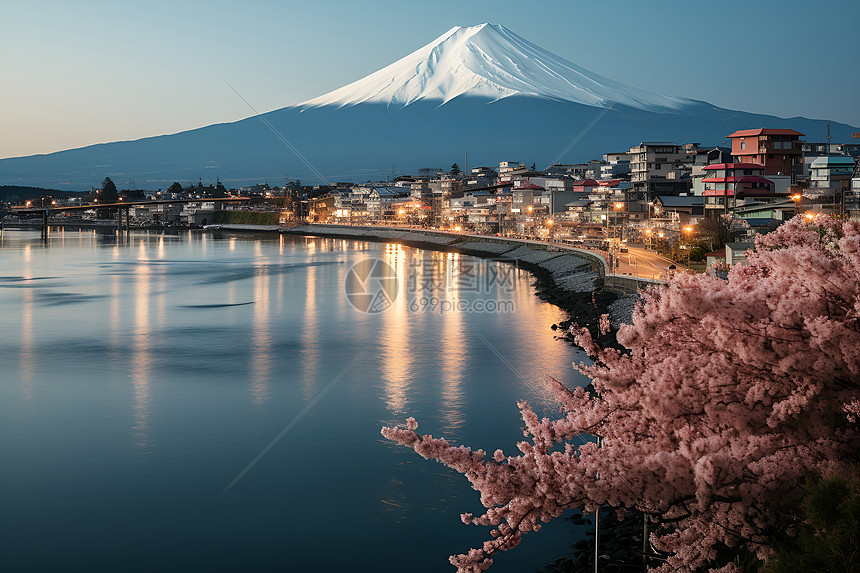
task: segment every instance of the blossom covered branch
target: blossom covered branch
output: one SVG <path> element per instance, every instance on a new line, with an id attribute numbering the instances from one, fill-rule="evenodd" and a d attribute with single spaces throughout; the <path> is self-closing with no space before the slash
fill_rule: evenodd
<path id="1" fill-rule="evenodd" d="M 498 449 L 490 460 L 482 451 L 453 446 L 443 439 L 419 435 L 413 418 L 405 428 L 382 428 L 383 435 L 463 473 L 479 493 L 487 512 L 480 516 L 463 515 L 464 522 L 493 528 L 484 546 L 450 558 L 460 571 L 485 571 L 496 553 L 517 546 L 522 536 L 574 506 L 590 511 L 601 505 L 638 510 L 653 516 L 660 526 L 651 535 L 654 546 L 670 555 L 662 571 L 692 571 L 704 566 L 719 568 L 718 548 L 743 548 L 767 560 L 772 532 L 789 530 L 797 523 L 794 508 L 807 475 L 835 473 L 860 454 L 860 260 L 860 224 L 819 217 L 809 224 L 797 218 L 756 241 L 756 250 L 748 254 L 749 266 L 733 266 L 725 280 L 706 274 L 681 273 L 666 286 L 644 292 L 631 324 L 620 328 L 616 340 L 628 350 L 600 349 L 585 329 L 574 329 L 575 339 L 595 360 L 576 367 L 592 378 L 593 396 L 581 388 L 568 390 L 554 382 L 563 415 L 556 419 L 541 418 L 524 402 L 519 403 L 527 439 L 517 444 L 520 454 L 508 457 Z M 603 449 L 590 442 L 576 448 L 575 437 L 602 436 Z"/>

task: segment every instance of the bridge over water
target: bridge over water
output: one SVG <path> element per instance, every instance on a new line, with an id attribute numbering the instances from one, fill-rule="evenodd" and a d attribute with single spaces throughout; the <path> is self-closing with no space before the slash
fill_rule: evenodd
<path id="1" fill-rule="evenodd" d="M 129 230 L 129 211 L 130 207 L 143 206 L 212 203 L 216 205 L 227 203 L 234 203 L 249 202 L 253 199 L 246 197 L 231 197 L 228 198 L 186 199 L 123 201 L 112 203 L 97 203 L 73 206 L 53 206 L 14 208 L 9 211 L 17 215 L 40 215 L 42 219 L 42 229 L 43 237 L 47 236 L 49 213 L 84 211 L 99 209 L 117 210 L 117 227 L 119 231 Z"/>

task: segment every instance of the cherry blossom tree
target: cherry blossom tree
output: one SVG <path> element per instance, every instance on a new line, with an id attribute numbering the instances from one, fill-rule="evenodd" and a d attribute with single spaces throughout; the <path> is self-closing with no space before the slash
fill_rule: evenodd
<path id="1" fill-rule="evenodd" d="M 798 525 L 796 508 L 807 476 L 835 476 L 860 453 L 860 224 L 819 217 L 808 223 L 796 218 L 756 240 L 755 250 L 748 253 L 749 265 L 731 267 L 726 280 L 710 274 L 681 273 L 663 287 L 644 291 L 631 325 L 622 326 L 616 336 L 625 351 L 599 348 L 586 329 L 574 328 L 575 339 L 595 361 L 576 367 L 592 378 L 594 392 L 553 385 L 562 409 L 559 419 L 539 418 L 526 402 L 519 402 L 526 440 L 517 444 L 518 456 L 498 450 L 492 455 L 416 432 L 418 425 L 411 417 L 404 427 L 383 427 L 382 435 L 463 473 L 480 494 L 484 515 L 462 514 L 463 523 L 491 527 L 489 541 L 450 560 L 462 572 L 488 569 L 494 555 L 517 545 L 524 533 L 535 531 L 570 507 L 593 511 L 604 504 L 622 512 L 633 509 L 646 513 L 654 525 L 650 538 L 653 546 L 668 556 L 660 571 L 737 570 L 735 563 L 724 556 L 748 551 L 764 561 L 771 555 L 774 534 L 790 532 Z M 602 448 L 592 441 L 576 447 L 583 436 L 599 436 Z"/>

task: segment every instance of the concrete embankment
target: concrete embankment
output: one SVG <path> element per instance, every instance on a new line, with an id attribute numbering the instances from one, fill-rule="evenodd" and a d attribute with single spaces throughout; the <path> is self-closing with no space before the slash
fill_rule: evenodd
<path id="1" fill-rule="evenodd" d="M 509 262 L 531 272 L 537 279 L 537 294 L 545 300 L 567 311 L 572 321 L 585 325 L 595 326 L 599 315 L 609 313 L 614 327 L 629 320 L 638 289 L 657 281 L 607 274 L 608 267 L 605 259 L 599 254 L 562 245 L 487 235 L 476 235 L 410 228 L 312 224 L 276 228 L 266 225 L 223 224 L 210 226 L 212 230 L 247 232 L 269 232 L 277 230 L 285 234 L 383 242 L 394 241 L 410 246 L 441 251 L 451 251 Z"/>
<path id="2" fill-rule="evenodd" d="M 444 251 L 450 251 L 511 262 L 531 272 L 537 279 L 537 294 L 545 300 L 565 310 L 573 322 L 596 329 L 597 317 L 608 312 L 615 329 L 623 322 L 630 322 L 633 306 L 638 289 L 652 282 L 630 277 L 607 275 L 606 260 L 598 254 L 561 245 L 484 235 L 473 235 L 416 229 L 359 226 L 307 224 L 281 230 L 288 234 L 374 241 L 396 241 L 409 246 Z"/>
<path id="3" fill-rule="evenodd" d="M 600 256 L 589 252 L 538 242 L 511 239 L 493 236 L 471 235 L 414 229 L 309 224 L 285 229 L 283 233 L 381 241 L 396 241 L 415 246 L 456 252 L 511 262 L 551 281 L 552 285 L 568 292 L 581 293 L 591 293 L 602 285 L 606 264 Z"/>

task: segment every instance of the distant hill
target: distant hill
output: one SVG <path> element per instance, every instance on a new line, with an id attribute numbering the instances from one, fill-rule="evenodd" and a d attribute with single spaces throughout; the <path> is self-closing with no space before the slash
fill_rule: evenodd
<path id="1" fill-rule="evenodd" d="M 84 192 L 66 191 L 36 187 L 11 185 L 0 185 L 0 201 L 5 202 L 17 202 L 38 199 L 42 197 L 51 196 L 58 198 L 65 198 L 80 195 Z"/>
<path id="2" fill-rule="evenodd" d="M 171 135 L 97 145 L 44 155 L 0 160 L 0 182 L 68 189 L 96 186 L 108 175 L 121 186 L 133 180 L 144 189 L 166 189 L 173 181 L 220 180 L 229 188 L 298 178 L 307 183 L 378 180 L 431 165 L 446 167 L 456 162 L 464 168 L 466 152 L 469 165 L 497 165 L 502 159 L 547 167 L 552 162 L 578 162 L 600 157 L 603 153 L 624 151 L 644 141 L 698 142 L 705 146 L 725 145 L 727 134 L 750 127 L 792 128 L 805 134 L 808 141 L 825 141 L 827 121 L 802 118 L 787 119 L 719 108 L 706 102 L 649 93 L 600 76 L 545 50 L 499 25 L 484 24 L 471 27 L 457 27 L 398 61 L 355 82 L 304 103 L 231 123 L 218 124 Z M 832 121 L 830 131 L 833 142 L 850 141 L 850 133 L 860 129 Z"/>

